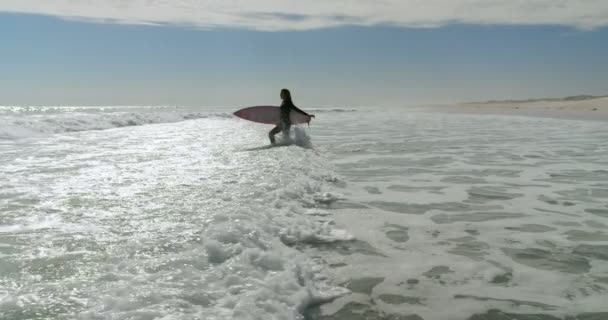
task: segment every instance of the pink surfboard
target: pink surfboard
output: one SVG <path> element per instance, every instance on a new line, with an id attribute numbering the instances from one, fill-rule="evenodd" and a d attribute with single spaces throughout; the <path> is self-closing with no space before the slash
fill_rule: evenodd
<path id="1" fill-rule="evenodd" d="M 255 106 L 242 109 L 235 112 L 234 111 L 234 115 L 240 118 L 254 122 L 266 124 L 270 124 L 275 125 L 280 122 L 280 108 L 276 106 Z M 292 124 L 298 124 L 309 123 L 311 118 L 308 116 L 296 111 L 290 112 L 290 117 Z"/>

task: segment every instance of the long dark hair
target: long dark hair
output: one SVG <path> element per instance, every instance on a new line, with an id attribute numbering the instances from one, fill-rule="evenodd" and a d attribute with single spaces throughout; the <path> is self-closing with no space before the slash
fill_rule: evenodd
<path id="1" fill-rule="evenodd" d="M 292 99 L 291 94 L 289 90 L 284 88 L 284 89 L 281 90 L 281 96 L 285 98 L 283 100 L 286 102 L 292 103 Z"/>

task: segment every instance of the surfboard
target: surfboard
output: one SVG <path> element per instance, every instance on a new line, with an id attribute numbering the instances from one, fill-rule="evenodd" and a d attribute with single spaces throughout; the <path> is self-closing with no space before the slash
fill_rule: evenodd
<path id="1" fill-rule="evenodd" d="M 237 117 L 254 122 L 259 123 L 277 125 L 280 121 L 280 108 L 276 106 L 254 106 L 241 109 L 233 113 Z M 308 116 L 296 111 L 290 112 L 290 117 L 292 124 L 298 124 L 309 123 L 311 118 Z"/>

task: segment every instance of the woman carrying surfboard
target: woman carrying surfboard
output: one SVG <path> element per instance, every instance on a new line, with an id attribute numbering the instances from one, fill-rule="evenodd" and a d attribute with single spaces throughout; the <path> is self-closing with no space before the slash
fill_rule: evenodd
<path id="1" fill-rule="evenodd" d="M 271 144 L 275 144 L 275 135 L 282 131 L 286 134 L 288 134 L 292 123 L 291 124 L 290 114 L 292 110 L 299 112 L 309 117 L 314 118 L 315 116 L 307 113 L 297 107 L 293 104 L 290 91 L 287 89 L 281 89 L 280 95 L 282 102 L 280 109 L 281 114 L 280 121 L 269 133 L 269 137 Z"/>

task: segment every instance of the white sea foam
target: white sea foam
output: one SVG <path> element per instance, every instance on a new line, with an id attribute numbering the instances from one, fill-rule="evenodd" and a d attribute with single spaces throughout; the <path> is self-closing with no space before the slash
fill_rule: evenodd
<path id="1" fill-rule="evenodd" d="M 499 116 L 422 114 L 398 112 L 328 112 L 319 114 L 310 127 L 295 128 L 291 142 L 280 148 L 268 148 L 267 126 L 198 111 L 204 117 L 183 122 L 184 109 L 152 125 L 44 134 L 32 139 L 5 139 L 0 142 L 0 317 L 109 319 L 148 318 L 173 319 L 301 319 L 304 314 L 315 320 L 314 305 L 339 297 L 335 302 L 322 305 L 320 313 L 333 313 L 335 319 L 348 319 L 361 312 L 371 318 L 416 314 L 425 319 L 465 319 L 497 309 L 512 314 L 576 315 L 585 312 L 602 312 L 608 291 L 608 235 L 605 230 L 608 223 L 608 133 L 602 123 Z M 93 112 L 79 109 L 70 111 L 21 111 L 0 116 L 75 119 L 90 113 L 97 121 L 120 114 L 165 114 L 166 110 L 113 109 Z"/>
<path id="2" fill-rule="evenodd" d="M 309 259 L 294 247 L 318 241 L 348 241 L 345 231 L 335 230 L 329 223 L 301 213 L 315 206 L 316 195 L 327 193 L 331 185 L 324 180 L 330 168 L 314 150 L 294 146 L 246 152 L 247 146 L 265 144 L 266 134 L 258 125 L 223 117 L 208 117 L 175 124 L 167 123 L 105 131 L 86 131 L 46 136 L 28 140 L 6 140 L 0 145 L 3 165 L 0 171 L 0 198 L 3 202 L 0 235 L 3 275 L 0 282 L 7 292 L 0 302 L 0 318 L 10 318 L 20 314 L 40 313 L 40 317 L 98 319 L 154 318 L 189 319 L 203 316 L 210 319 L 298 319 L 309 304 L 328 301 L 347 292 L 327 282 L 320 264 Z M 116 119 L 113 113 L 92 114 L 93 119 Z M 77 119 L 81 114 L 61 115 L 62 121 Z M 184 117 L 163 117 L 163 122 Z"/>
<path id="3" fill-rule="evenodd" d="M 359 241 L 339 248 L 344 257 L 331 252 L 321 256 L 330 263 L 343 266 L 331 273 L 337 280 L 358 291 L 356 283 L 380 279 L 364 297 L 359 293 L 344 297 L 322 308 L 323 312 L 344 319 L 364 311 L 370 318 L 393 314 L 408 315 L 416 314 L 424 319 L 467 319 L 478 313 L 490 318 L 510 317 L 487 313 L 490 308 L 513 314 L 541 314 L 561 317 L 608 311 L 600 300 L 608 296 L 608 287 L 605 280 L 608 273 L 608 235 L 604 229 L 608 221 L 608 175 L 604 169 L 608 164 L 608 131 L 603 123 L 503 116 L 401 113 L 386 110 L 359 118 L 360 114 L 344 114 L 322 121 L 315 133 L 315 143 L 332 155 L 337 171 L 346 182 L 343 199 L 332 205 L 337 227 L 345 229 Z M 353 301 L 362 305 L 352 306 Z"/>
<path id="4" fill-rule="evenodd" d="M 59 133 L 109 129 L 114 128 L 159 123 L 169 123 L 187 120 L 214 117 L 221 117 L 228 118 L 232 116 L 228 113 L 214 112 L 198 112 L 194 110 L 189 110 L 161 107 L 150 107 L 146 108 L 136 107 L 126 108 L 106 107 L 3 107 L 0 110 L 0 139 L 11 139 L 46 135 Z"/>

